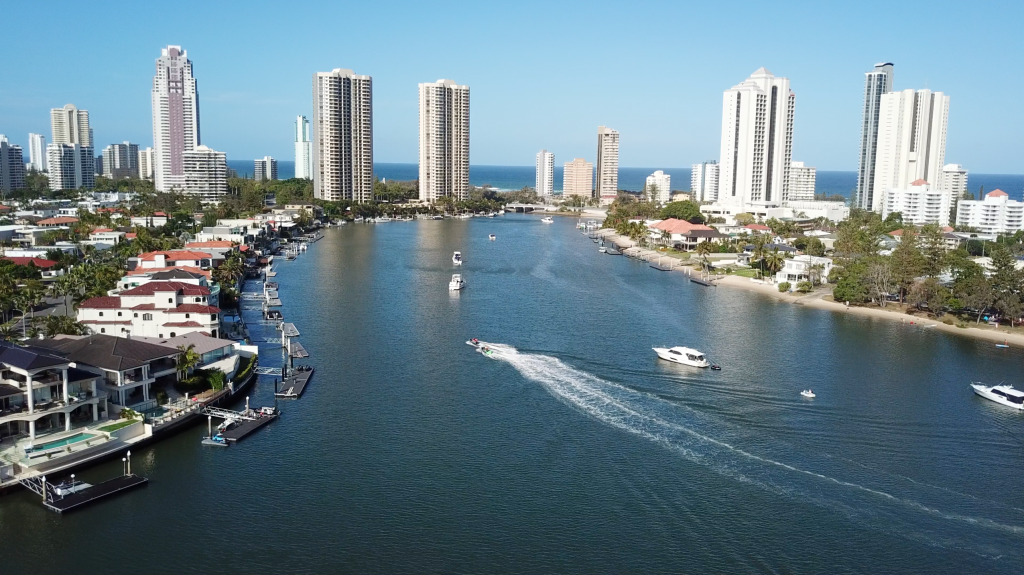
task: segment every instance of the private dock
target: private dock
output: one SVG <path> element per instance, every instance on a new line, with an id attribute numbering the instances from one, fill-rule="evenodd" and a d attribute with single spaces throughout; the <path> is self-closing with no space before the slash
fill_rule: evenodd
<path id="1" fill-rule="evenodd" d="M 102 499 L 148 483 L 149 479 L 128 472 L 124 475 L 109 480 L 96 485 L 77 489 L 66 495 L 60 493 L 57 486 L 47 482 L 45 476 L 21 480 L 23 485 L 41 497 L 43 505 L 48 509 L 60 513 L 68 512 Z M 71 482 L 77 485 L 86 485 L 74 481 L 74 474 Z"/>
<path id="2" fill-rule="evenodd" d="M 218 434 L 228 442 L 233 443 L 242 439 L 264 426 L 277 419 L 280 414 L 276 408 L 263 408 L 258 410 L 249 408 L 249 398 L 246 397 L 246 410 L 240 412 L 214 407 L 205 408 L 204 413 L 211 417 L 218 417 L 231 424 Z"/>
<path id="3" fill-rule="evenodd" d="M 291 371 L 280 385 L 279 389 L 275 391 L 275 397 L 285 399 L 298 399 L 302 394 L 306 386 L 313 375 L 314 371 L 313 367 L 306 367 Z"/>
<path id="4" fill-rule="evenodd" d="M 279 414 L 275 413 L 266 415 L 253 419 L 239 421 L 236 425 L 227 430 L 219 434 L 227 441 L 233 443 L 238 441 L 253 433 L 262 427 L 272 422 L 278 418 Z"/>
<path id="5" fill-rule="evenodd" d="M 713 287 L 716 285 L 710 281 L 699 278 L 690 277 L 690 281 L 697 284 L 708 287 Z"/>

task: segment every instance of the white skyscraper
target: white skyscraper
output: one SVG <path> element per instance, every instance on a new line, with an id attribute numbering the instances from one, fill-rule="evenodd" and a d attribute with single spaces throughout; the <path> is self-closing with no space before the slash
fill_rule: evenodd
<path id="1" fill-rule="evenodd" d="M 593 176 L 594 168 L 593 164 L 582 158 L 576 158 L 572 161 L 564 164 L 563 177 L 563 196 L 581 196 L 589 199 L 593 197 Z"/>
<path id="2" fill-rule="evenodd" d="M 649 193 L 654 192 L 654 201 L 662 203 L 668 203 L 671 198 L 671 176 L 667 174 L 662 170 L 658 170 L 646 178 L 645 192 Z"/>
<path id="3" fill-rule="evenodd" d="M 254 160 L 254 178 L 256 181 L 271 180 L 278 180 L 278 165 L 277 160 L 269 156 L 265 156 L 264 158 Z"/>
<path id="4" fill-rule="evenodd" d="M 718 200 L 719 169 L 719 165 L 717 161 L 707 161 L 700 164 L 693 164 L 691 174 L 691 186 L 690 190 L 694 200 L 702 202 L 712 202 Z"/>
<path id="5" fill-rule="evenodd" d="M 881 212 L 885 191 L 890 188 L 908 189 L 914 181 L 925 180 L 938 191 L 945 157 L 946 133 L 950 97 L 938 92 L 908 89 L 903 91 L 884 94 L 881 99 L 877 148 L 875 162 L 875 170 L 870 209 Z"/>
<path id="6" fill-rule="evenodd" d="M 153 167 L 155 188 L 160 191 L 167 191 L 183 183 L 185 153 L 196 149 L 201 144 L 197 84 L 192 72 L 192 63 L 187 57 L 187 52 L 179 46 L 169 46 L 161 50 L 161 55 L 156 61 L 156 73 L 153 80 L 152 95 L 152 105 L 154 144 L 154 158 Z"/>
<path id="7" fill-rule="evenodd" d="M 619 132 L 604 126 L 599 126 L 598 131 L 596 196 L 601 199 L 602 204 L 608 204 L 615 200 L 618 194 L 618 169 L 619 147 Z"/>
<path id="8" fill-rule="evenodd" d="M 41 134 L 29 133 L 29 140 L 30 167 L 35 171 L 42 172 L 47 170 L 46 151 L 46 145 L 45 136 Z"/>
<path id="9" fill-rule="evenodd" d="M 313 75 L 313 129 L 314 133 L 313 164 L 314 196 L 322 200 L 364 202 L 373 200 L 373 139 L 372 80 L 370 76 L 357 75 L 350 69 L 335 69 L 330 72 L 318 72 Z"/>
<path id="10" fill-rule="evenodd" d="M 312 143 L 310 129 L 310 124 L 306 117 L 301 115 L 297 117 L 295 124 L 295 178 L 313 179 L 313 162 Z"/>
<path id="11" fill-rule="evenodd" d="M 138 157 L 139 178 L 140 178 L 152 181 L 154 176 L 154 151 L 152 147 L 147 147 L 147 148 L 139 150 Z"/>
<path id="12" fill-rule="evenodd" d="M 777 205 L 787 199 L 792 147 L 795 98 L 787 78 L 778 78 L 762 67 L 740 84 L 724 92 L 721 145 L 718 203 L 735 206 L 758 205 Z"/>
<path id="13" fill-rule="evenodd" d="M 419 84 L 419 200 L 432 202 L 449 195 L 461 200 L 468 198 L 469 178 L 470 105 L 470 88 L 450 80 L 441 79 L 436 82 Z"/>
<path id="14" fill-rule="evenodd" d="M 865 82 L 858 178 L 855 198 L 856 206 L 865 209 L 871 209 L 874 202 L 873 193 L 873 185 L 876 167 L 875 163 L 882 95 L 893 91 L 894 81 L 893 63 L 878 63 L 871 72 L 865 73 Z"/>
<path id="15" fill-rule="evenodd" d="M 963 191 L 967 189 L 968 181 L 968 170 L 959 164 L 948 164 L 943 167 L 940 181 L 937 185 L 942 189 L 952 192 L 954 198 L 959 198 Z"/>
<path id="16" fill-rule="evenodd" d="M 93 146 L 92 137 L 92 131 L 90 127 L 88 111 L 78 109 L 72 104 L 68 104 L 61 108 L 51 109 L 52 144 L 78 144 L 84 146 Z"/>
<path id="17" fill-rule="evenodd" d="M 816 185 L 816 168 L 812 167 L 806 167 L 803 162 L 791 161 L 790 173 L 789 191 L 787 201 L 814 201 Z"/>
<path id="18" fill-rule="evenodd" d="M 173 188 L 187 194 L 196 195 L 204 202 L 217 202 L 227 193 L 227 177 L 226 154 L 209 148 L 203 145 L 199 145 L 195 149 L 187 151 L 182 154 L 183 173 L 176 177 L 179 182 Z"/>
<path id="19" fill-rule="evenodd" d="M 550 196 L 554 194 L 554 188 L 553 184 L 554 176 L 554 154 L 545 150 L 541 150 L 536 156 L 536 166 L 535 189 L 538 194 L 544 196 Z"/>

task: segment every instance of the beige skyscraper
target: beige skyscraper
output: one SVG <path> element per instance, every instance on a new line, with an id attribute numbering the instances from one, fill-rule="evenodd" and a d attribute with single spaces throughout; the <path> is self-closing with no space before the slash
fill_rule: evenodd
<path id="1" fill-rule="evenodd" d="M 72 104 L 68 104 L 61 108 L 51 109 L 52 142 L 47 145 L 47 164 L 49 172 L 49 184 L 51 190 L 93 188 L 95 175 L 95 159 L 88 111 L 78 109 Z"/>
<path id="2" fill-rule="evenodd" d="M 314 194 L 316 198 L 332 201 L 349 200 L 357 202 L 364 202 L 373 200 L 373 133 L 372 80 L 370 76 L 355 74 L 351 69 L 335 69 L 330 72 L 318 72 L 313 77 L 313 168 Z"/>
<path id="3" fill-rule="evenodd" d="M 563 181 L 563 196 L 581 196 L 589 199 L 593 197 L 593 164 L 581 158 L 577 158 L 564 164 Z"/>
<path id="4" fill-rule="evenodd" d="M 600 198 L 603 204 L 610 203 L 618 196 L 618 167 L 619 145 L 619 133 L 615 130 L 599 125 L 598 131 L 596 196 Z"/>
<path id="5" fill-rule="evenodd" d="M 468 198 L 469 180 L 470 97 L 469 87 L 450 80 L 441 79 L 436 82 L 419 84 L 419 200 L 432 202 L 442 197 L 452 196 L 459 200 Z"/>
<path id="6" fill-rule="evenodd" d="M 78 144 L 84 146 L 92 146 L 92 133 L 89 122 L 89 114 L 87 110 L 79 110 L 72 104 L 68 104 L 61 108 L 51 109 L 52 144 Z"/>

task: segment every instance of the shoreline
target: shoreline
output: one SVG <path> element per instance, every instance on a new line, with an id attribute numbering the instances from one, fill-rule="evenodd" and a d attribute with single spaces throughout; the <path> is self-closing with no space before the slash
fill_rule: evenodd
<path id="1" fill-rule="evenodd" d="M 975 322 L 968 322 L 968 327 L 963 328 L 948 324 L 933 318 L 907 314 L 895 304 L 890 309 L 855 305 L 848 306 L 825 298 L 832 295 L 824 290 L 819 289 L 807 294 L 795 294 L 788 292 L 779 292 L 775 284 L 758 282 L 746 277 L 733 275 L 723 275 L 712 281 L 714 285 L 758 293 L 771 297 L 782 302 L 844 314 L 849 314 L 903 323 L 908 326 L 923 329 L 934 329 L 954 335 L 1024 347 L 1024 333 L 1011 333 L 998 328 L 980 327 Z M 606 240 L 611 241 L 621 248 L 634 246 L 633 240 L 613 234 L 607 236 Z M 689 269 L 690 265 L 680 265 L 677 269 L 684 272 Z"/>

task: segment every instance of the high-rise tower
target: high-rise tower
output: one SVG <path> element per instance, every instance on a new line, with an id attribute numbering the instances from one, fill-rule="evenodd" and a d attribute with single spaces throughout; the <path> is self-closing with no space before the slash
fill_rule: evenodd
<path id="1" fill-rule="evenodd" d="M 470 91 L 469 86 L 459 85 L 452 80 L 441 79 L 436 82 L 419 84 L 419 200 L 432 202 L 442 197 L 451 196 L 458 200 L 467 199 L 469 186 Z"/>
<path id="2" fill-rule="evenodd" d="M 553 195 L 554 191 L 553 183 L 554 179 L 554 154 L 545 150 L 541 150 L 536 157 L 536 170 L 535 187 L 537 194 L 544 196 L 549 196 Z"/>
<path id="3" fill-rule="evenodd" d="M 865 73 L 865 82 L 858 178 L 855 200 L 855 205 L 863 209 L 870 209 L 874 203 L 873 194 L 873 185 L 876 167 L 875 160 L 878 137 L 879 118 L 882 95 L 893 91 L 894 72 L 892 63 L 878 63 L 872 71 Z"/>
<path id="4" fill-rule="evenodd" d="M 357 75 L 350 69 L 335 69 L 330 72 L 318 72 L 313 75 L 313 163 L 314 197 L 331 201 L 347 200 L 365 202 L 373 199 L 373 143 L 372 80 L 370 76 Z"/>
<path id="5" fill-rule="evenodd" d="M 310 124 L 306 117 L 301 115 L 297 117 L 295 124 L 295 139 L 294 143 L 295 147 L 295 178 L 313 179 L 313 164 L 312 143 L 310 131 Z"/>
<path id="6" fill-rule="evenodd" d="M 611 203 L 618 195 L 619 132 L 610 128 L 598 126 L 598 134 L 596 184 L 596 195 L 603 204 Z"/>
<path id="7" fill-rule="evenodd" d="M 153 80 L 152 105 L 154 143 L 153 164 L 154 182 L 156 190 L 169 191 L 173 186 L 182 186 L 185 169 L 184 153 L 194 150 L 201 144 L 197 82 L 193 75 L 192 63 L 187 57 L 187 52 L 179 46 L 169 46 L 161 50 L 161 55 L 156 61 L 156 73 Z"/>

